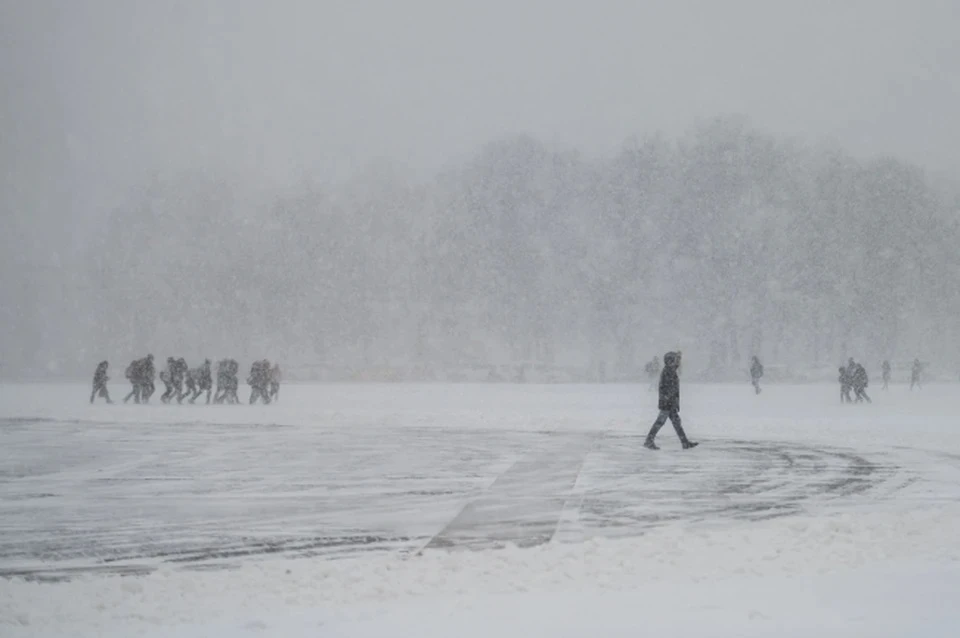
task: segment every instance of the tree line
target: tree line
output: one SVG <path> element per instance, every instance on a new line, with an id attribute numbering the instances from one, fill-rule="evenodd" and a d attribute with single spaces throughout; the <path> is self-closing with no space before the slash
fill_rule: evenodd
<path id="1" fill-rule="evenodd" d="M 538 362 L 593 365 L 599 362 L 624 373 L 638 372 L 653 354 L 682 349 L 687 364 L 713 379 L 739 374 L 752 354 L 776 364 L 830 367 L 850 354 L 864 360 L 928 358 L 960 362 L 960 201 L 955 192 L 933 185 L 920 168 L 894 158 L 863 159 L 768 134 L 735 116 L 702 122 L 677 140 L 656 136 L 627 140 L 617 152 L 597 158 L 521 135 L 492 142 L 468 160 L 425 180 L 409 179 L 397 165 L 379 164 L 341 184 L 304 184 L 253 206 L 218 178 L 194 173 L 156 177 L 114 213 L 87 261 L 84 303 L 91 308 L 87 349 L 128 355 L 149 350 L 278 359 L 289 369 L 325 361 L 358 367 L 394 362 L 459 363 Z"/>

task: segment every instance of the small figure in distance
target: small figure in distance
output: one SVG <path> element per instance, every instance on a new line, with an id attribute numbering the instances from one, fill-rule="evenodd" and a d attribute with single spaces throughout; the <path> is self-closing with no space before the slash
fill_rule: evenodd
<path id="1" fill-rule="evenodd" d="M 764 368 L 757 356 L 753 356 L 750 371 L 751 378 L 753 386 L 757 395 L 761 393 L 761 389 L 759 384 L 760 380 L 764 373 Z"/>
<path id="2" fill-rule="evenodd" d="M 918 388 L 922 389 L 921 377 L 923 366 L 918 357 L 916 358 L 911 369 L 911 381 L 910 390 L 912 391 L 915 385 Z"/>
<path id="3" fill-rule="evenodd" d="M 651 391 L 656 388 L 657 380 L 661 370 L 660 360 L 658 356 L 654 356 L 651 361 L 646 364 L 645 369 L 649 382 L 649 390 Z"/>
<path id="4" fill-rule="evenodd" d="M 93 382 L 93 390 L 90 399 L 90 403 L 93 404 L 97 396 L 103 397 L 108 404 L 112 404 L 106 384 L 109 379 L 107 375 L 109 362 L 105 360 L 99 363 L 95 371 Z"/>

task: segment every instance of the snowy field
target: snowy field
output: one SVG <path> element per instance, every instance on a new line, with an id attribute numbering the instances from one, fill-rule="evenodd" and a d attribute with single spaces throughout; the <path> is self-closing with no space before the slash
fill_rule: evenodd
<path id="1" fill-rule="evenodd" d="M 842 406 L 836 386 L 768 386 L 760 397 L 746 384 L 683 386 L 684 426 L 700 448 L 682 452 L 669 423 L 661 432 L 659 453 L 640 447 L 655 413 L 656 394 L 634 385 L 292 385 L 282 388 L 280 404 L 268 406 L 88 405 L 89 387 L 78 385 L 0 385 L 0 635 L 7 636 L 492 636 L 646 636 L 955 636 L 960 613 L 960 442 L 960 386 L 870 388 L 874 404 Z M 112 385 L 115 399 L 127 389 Z"/>

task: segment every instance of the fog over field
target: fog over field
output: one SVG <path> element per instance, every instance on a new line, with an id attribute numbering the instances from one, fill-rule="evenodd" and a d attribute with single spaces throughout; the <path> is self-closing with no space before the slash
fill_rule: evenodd
<path id="1" fill-rule="evenodd" d="M 707 380 L 742 379 L 754 353 L 773 371 L 825 370 L 852 355 L 876 372 L 884 358 L 900 369 L 919 356 L 934 375 L 955 379 L 960 367 L 960 72 L 959 15 L 953 2 L 521 2 L 203 0 L 0 1 L 0 378 L 86 378 L 100 359 L 110 359 L 116 377 L 130 359 L 142 356 L 282 361 L 291 378 L 377 377 L 375 370 L 429 371 L 465 366 L 563 366 L 632 380 L 653 355 L 681 348 L 689 372 Z"/>

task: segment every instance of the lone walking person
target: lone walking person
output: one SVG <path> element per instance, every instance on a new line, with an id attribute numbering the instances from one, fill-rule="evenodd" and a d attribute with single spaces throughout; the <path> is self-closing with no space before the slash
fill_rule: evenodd
<path id="1" fill-rule="evenodd" d="M 763 376 L 764 370 L 763 366 L 757 357 L 753 355 L 750 371 L 753 386 L 756 394 L 761 394 L 761 389 L 759 384 L 761 376 Z"/>
<path id="2" fill-rule="evenodd" d="M 109 379 L 107 375 L 108 369 L 108 362 L 105 360 L 99 363 L 95 371 L 93 382 L 93 390 L 90 399 L 90 404 L 94 403 L 96 396 L 104 397 L 108 404 L 112 404 L 106 384 Z"/>
<path id="3" fill-rule="evenodd" d="M 669 352 L 664 355 L 664 366 L 660 376 L 659 389 L 659 402 L 658 406 L 660 411 L 645 440 L 644 447 L 653 450 L 660 449 L 654 442 L 657 434 L 666 421 L 670 420 L 681 442 L 683 449 L 688 449 L 698 446 L 697 442 L 689 441 L 682 427 L 680 416 L 680 394 L 678 370 L 681 360 L 681 354 L 677 352 Z"/>
<path id="4" fill-rule="evenodd" d="M 916 358 L 911 369 L 911 379 L 910 390 L 912 391 L 915 386 L 922 389 L 921 377 L 923 368 L 923 366 L 918 358 Z"/>

